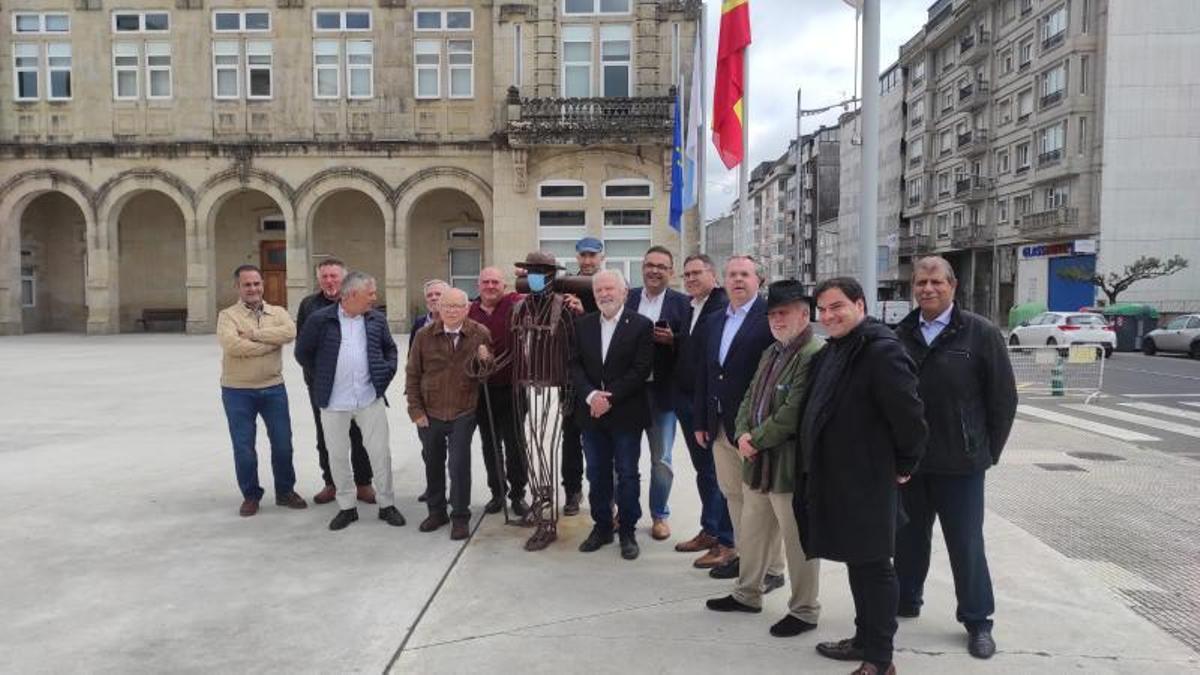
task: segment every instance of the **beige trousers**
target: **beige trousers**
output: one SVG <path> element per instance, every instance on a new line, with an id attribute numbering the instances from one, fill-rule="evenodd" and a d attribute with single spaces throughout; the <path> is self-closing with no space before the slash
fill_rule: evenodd
<path id="1" fill-rule="evenodd" d="M 734 543 L 740 554 L 742 547 L 741 535 L 740 531 L 743 507 L 743 493 L 745 486 L 742 477 L 742 459 L 735 445 L 729 443 L 723 428 L 719 424 L 713 444 L 713 454 L 719 488 L 726 500 L 734 533 Z M 772 575 L 782 575 L 784 571 L 783 555 L 778 533 L 775 538 L 774 550 L 769 559 L 766 572 Z"/>
<path id="2" fill-rule="evenodd" d="M 355 508 L 357 488 L 354 479 L 350 453 L 349 429 L 352 420 L 357 423 L 362 433 L 363 442 L 373 470 L 377 504 L 381 509 L 395 504 L 394 499 L 389 438 L 389 429 L 385 405 L 382 396 L 366 407 L 351 411 L 335 411 L 321 408 L 321 419 L 328 447 L 331 475 L 336 488 L 336 500 L 340 510 Z"/>
<path id="3" fill-rule="evenodd" d="M 818 598 L 819 584 L 819 561 L 807 559 L 802 547 L 792 505 L 792 493 L 763 493 L 745 487 L 738 539 L 740 561 L 740 575 L 733 595 L 739 602 L 761 608 L 762 584 L 769 557 L 779 551 L 778 540 L 782 537 L 786 558 L 791 591 L 789 603 L 789 614 L 809 623 L 817 623 L 820 611 Z"/>

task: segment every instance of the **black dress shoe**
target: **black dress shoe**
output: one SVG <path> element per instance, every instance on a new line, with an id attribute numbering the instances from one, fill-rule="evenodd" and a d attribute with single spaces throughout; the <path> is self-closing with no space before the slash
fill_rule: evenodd
<path id="1" fill-rule="evenodd" d="M 621 556 L 626 560 L 634 560 L 640 555 L 640 549 L 636 541 L 634 533 L 620 534 L 620 542 Z"/>
<path id="2" fill-rule="evenodd" d="M 581 492 L 575 492 L 573 493 L 568 493 L 567 495 L 565 504 L 563 508 L 563 515 L 568 516 L 574 516 L 580 513 Z"/>
<path id="3" fill-rule="evenodd" d="M 902 605 L 898 607 L 897 616 L 903 618 L 916 618 L 920 616 L 920 605 Z"/>
<path id="4" fill-rule="evenodd" d="M 529 514 L 529 508 L 522 497 L 511 501 L 511 510 L 514 516 L 519 518 L 523 518 Z"/>
<path id="5" fill-rule="evenodd" d="M 406 525 L 406 520 L 394 505 L 380 509 L 378 516 L 380 520 L 386 521 L 389 525 L 400 527 Z"/>
<path id="6" fill-rule="evenodd" d="M 739 601 L 731 595 L 728 595 L 720 598 L 710 599 L 706 601 L 706 607 L 710 610 L 721 612 L 732 612 L 761 613 L 761 607 L 754 607 L 743 603 Z"/>
<path id="7" fill-rule="evenodd" d="M 578 546 L 578 551 L 588 553 L 593 552 L 604 546 L 613 542 L 613 533 L 610 531 L 603 531 L 598 528 L 594 527 L 587 538 Z"/>
<path id="8" fill-rule="evenodd" d="M 817 625 L 800 619 L 789 614 L 772 626 L 769 631 L 772 636 L 779 637 L 793 637 L 814 629 L 818 626 Z"/>
<path id="9" fill-rule="evenodd" d="M 764 595 L 783 586 L 785 582 L 784 575 L 777 575 L 767 574 L 764 576 L 763 587 L 763 593 Z"/>
<path id="10" fill-rule="evenodd" d="M 739 558 L 735 558 L 728 563 L 713 568 L 709 570 L 709 577 L 716 579 L 735 579 L 739 577 L 740 569 Z"/>
<path id="11" fill-rule="evenodd" d="M 490 514 L 498 513 L 503 510 L 503 497 L 494 495 L 486 504 L 484 508 L 485 513 Z"/>
<path id="12" fill-rule="evenodd" d="M 340 510 L 331 521 L 329 525 L 329 529 L 335 531 L 343 529 L 352 523 L 358 521 L 358 513 L 355 507 L 350 509 Z"/>
<path id="13" fill-rule="evenodd" d="M 980 627 L 969 631 L 968 646 L 968 651 L 972 657 L 982 659 L 989 659 L 994 655 L 996 647 L 992 636 L 990 627 Z"/>
<path id="14" fill-rule="evenodd" d="M 831 659 L 843 661 L 865 661 L 865 653 L 862 647 L 855 645 L 853 637 L 838 641 L 817 643 L 816 647 L 816 651 L 823 656 Z"/>

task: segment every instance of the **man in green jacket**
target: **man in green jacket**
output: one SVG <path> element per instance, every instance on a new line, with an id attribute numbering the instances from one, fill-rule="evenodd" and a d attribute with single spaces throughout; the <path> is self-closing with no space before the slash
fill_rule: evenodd
<path id="1" fill-rule="evenodd" d="M 786 554 L 791 592 L 788 614 L 769 629 L 775 637 L 791 637 L 816 628 L 819 615 L 819 564 L 816 559 L 808 560 L 802 547 L 792 505 L 797 450 L 795 433 L 802 407 L 809 364 L 825 342 L 813 336 L 810 321 L 811 302 L 797 281 L 785 280 L 769 285 L 767 305 L 771 333 L 777 341 L 764 352 L 748 391 L 739 408 L 736 423 L 738 448 L 743 460 L 744 503 L 739 528 L 740 575 L 733 594 L 706 602 L 708 608 L 716 611 L 761 613 L 763 580 L 773 551 L 777 551 L 781 536 Z"/>

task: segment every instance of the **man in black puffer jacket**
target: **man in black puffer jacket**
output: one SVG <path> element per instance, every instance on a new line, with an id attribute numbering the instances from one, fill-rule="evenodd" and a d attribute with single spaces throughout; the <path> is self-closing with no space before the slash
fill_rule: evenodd
<path id="1" fill-rule="evenodd" d="M 897 532 L 895 564 L 900 586 L 899 616 L 918 617 L 930 558 L 932 529 L 935 516 L 940 522 L 949 555 L 958 604 L 957 618 L 968 630 L 968 651 L 977 658 L 989 658 L 996 650 L 991 634 L 994 601 L 983 537 L 985 471 L 998 461 L 1014 421 L 1017 403 L 1014 377 L 1004 340 L 998 329 L 984 318 L 956 307 L 953 301 L 957 285 L 953 269 L 944 258 L 933 256 L 920 259 L 914 267 L 912 286 L 919 307 L 898 325 L 896 332 L 917 367 L 930 437 L 920 471 L 901 490 L 902 503 L 911 521 Z"/>
<path id="2" fill-rule="evenodd" d="M 846 563 L 855 607 L 855 636 L 843 640 L 817 644 L 817 652 L 832 659 L 862 661 L 855 675 L 881 675 L 894 673 L 892 662 L 898 591 L 892 560 L 895 534 L 899 520 L 897 486 L 909 480 L 923 454 L 927 433 L 914 365 L 892 331 L 866 314 L 862 288 L 854 279 L 844 277 L 825 280 L 815 290 L 820 319 L 829 336 L 826 348 L 813 358 L 809 375 L 809 389 L 799 425 L 800 463 L 793 499 L 802 546 L 808 556 Z"/>
<path id="3" fill-rule="evenodd" d="M 356 491 L 350 457 L 349 429 L 352 420 L 358 424 L 372 465 L 380 519 L 395 527 L 406 523 L 394 504 L 385 393 L 398 368 L 398 351 L 383 314 L 373 308 L 377 295 L 375 279 L 361 272 L 350 272 L 342 282 L 340 302 L 317 311 L 308 319 L 295 347 L 296 359 L 305 370 L 313 374 L 313 399 L 320 410 L 329 450 L 329 461 L 340 511 L 329 524 L 331 530 L 340 530 L 357 520 Z"/>

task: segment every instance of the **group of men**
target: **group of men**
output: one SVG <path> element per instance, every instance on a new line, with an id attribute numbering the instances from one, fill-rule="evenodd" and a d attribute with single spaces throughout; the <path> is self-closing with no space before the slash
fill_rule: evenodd
<path id="1" fill-rule="evenodd" d="M 424 285 L 428 313 L 413 322 L 405 380 L 408 414 L 418 428 L 426 471 L 426 533 L 449 523 L 453 540 L 469 537 L 472 435 L 479 426 L 491 499 L 483 509 L 494 514 L 509 505 L 518 517 L 546 515 L 546 496 L 538 494 L 525 422 L 528 378 L 514 374 L 514 339 L 529 348 L 527 299 L 559 293 L 570 329 L 562 392 L 561 476 L 567 517 L 580 513 L 585 466 L 592 529 L 578 550 L 591 553 L 618 539 L 622 558 L 637 559 L 636 527 L 642 515 L 640 463 L 643 434 L 649 449 L 650 535 L 657 540 L 670 539 L 671 452 L 678 423 L 691 457 L 700 501 L 700 531 L 674 550 L 701 555 L 691 563 L 717 579 L 736 579 L 732 593 L 706 602 L 713 611 L 759 613 L 764 593 L 790 583 L 789 613 L 769 629 L 784 638 L 814 629 L 820 616 L 818 558 L 846 563 L 856 612 L 854 637 L 816 645 L 822 656 L 862 662 L 855 674 L 891 673 L 897 617 L 918 617 L 929 563 L 933 521 L 941 520 L 970 654 L 987 659 L 996 649 L 991 633 L 994 604 L 983 542 L 984 474 L 999 458 L 1015 416 L 1016 392 L 1002 337 L 991 323 L 954 305 L 955 275 L 947 260 L 934 256 L 914 263 L 913 288 L 918 307 L 893 330 L 868 316 L 862 289 L 851 277 L 826 280 L 809 298 L 796 281 L 778 281 L 760 294 L 763 276 L 750 256 L 729 258 L 720 284 L 711 259 L 700 253 L 683 261 L 683 294 L 671 288 L 676 263 L 670 250 L 654 245 L 642 258 L 642 287 L 629 288 L 621 271 L 605 267 L 603 243 L 588 236 L 575 245 L 580 275 L 590 277 L 590 293 L 556 288 L 563 269 L 548 252 L 533 252 L 517 267 L 530 294 L 511 292 L 497 267 L 480 271 L 477 300 L 437 279 Z M 339 503 L 331 530 L 357 521 L 356 501 L 380 504 L 379 519 L 403 526 L 392 491 L 385 393 L 397 370 L 398 351 L 375 304 L 375 281 L 331 258 L 317 270 L 321 288 L 302 303 L 295 326 L 285 310 L 262 302 L 262 274 L 249 265 L 237 269 L 239 302 L 221 312 L 217 330 L 225 353 L 222 390 L 243 498 L 242 516 L 254 515 L 261 499 L 254 448 L 255 416 L 263 416 L 271 439 L 277 505 L 306 508 L 296 492 L 280 350 L 298 334 L 294 353 L 304 372 L 317 427 L 318 453 L 326 485 L 313 501 Z M 827 337 L 817 337 L 810 322 L 814 305 Z M 554 539 L 536 534 L 525 548 L 541 548 Z"/>

